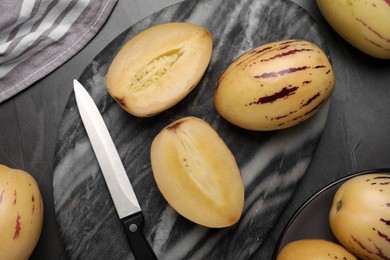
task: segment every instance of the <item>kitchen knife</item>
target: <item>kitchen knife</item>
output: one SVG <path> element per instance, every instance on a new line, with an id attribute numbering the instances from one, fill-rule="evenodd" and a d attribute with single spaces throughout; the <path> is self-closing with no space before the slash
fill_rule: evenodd
<path id="1" fill-rule="evenodd" d="M 74 79 L 74 89 L 77 106 L 85 128 L 96 156 L 119 217 L 124 226 L 134 255 L 136 259 L 157 259 L 149 244 L 141 232 L 143 221 L 142 212 L 121 160 L 107 128 L 99 111 L 90 95 L 78 81 Z"/>

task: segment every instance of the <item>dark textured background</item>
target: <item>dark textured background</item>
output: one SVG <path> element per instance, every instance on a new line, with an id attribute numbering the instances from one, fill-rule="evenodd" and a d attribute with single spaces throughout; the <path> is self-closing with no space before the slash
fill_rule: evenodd
<path id="1" fill-rule="evenodd" d="M 270 250 L 274 245 L 274 241 L 284 226 L 299 206 L 318 190 L 325 185 L 352 172 L 375 168 L 390 168 L 388 152 L 390 148 L 390 101 L 390 62 L 370 58 L 352 47 L 333 32 L 322 18 L 314 0 L 294 0 L 300 5 L 310 12 L 317 20 L 327 37 L 337 81 L 336 88 L 332 98 L 327 125 L 323 134 L 318 148 L 306 174 L 298 187 L 294 196 L 277 224 L 265 250 Z M 111 16 L 99 34 L 77 55 L 51 74 L 26 90 L 0 105 L 0 163 L 26 170 L 36 178 L 41 188 L 45 205 L 45 220 L 42 235 L 31 259 L 65 259 L 64 251 L 60 240 L 54 212 L 52 178 L 54 166 L 54 154 L 57 136 L 62 114 L 72 89 L 71 81 L 79 76 L 95 55 L 120 33 L 141 19 L 177 1 L 131 0 L 119 0 Z"/>

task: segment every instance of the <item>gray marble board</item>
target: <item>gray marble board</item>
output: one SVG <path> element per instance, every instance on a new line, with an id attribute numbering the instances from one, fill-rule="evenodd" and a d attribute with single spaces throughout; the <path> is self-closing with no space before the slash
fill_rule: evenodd
<path id="1" fill-rule="evenodd" d="M 145 222 L 144 233 L 159 259 L 247 259 L 251 256 L 261 259 L 267 258 L 256 250 L 266 238 L 298 184 L 311 160 L 326 122 L 329 108 L 329 101 L 314 117 L 302 124 L 283 130 L 268 132 L 257 132 L 244 130 L 230 124 L 217 113 L 213 104 L 213 95 L 219 77 L 229 64 L 242 53 L 268 42 L 286 39 L 305 39 L 316 44 L 329 54 L 324 37 L 312 17 L 298 5 L 286 0 L 193 0 L 179 3 L 164 9 L 142 20 L 122 33 L 94 58 L 79 78 L 98 106 L 116 145 L 143 211 Z M 157 188 L 151 172 L 149 154 L 150 144 L 157 133 L 169 123 L 186 116 L 196 116 L 205 120 L 215 128 L 234 154 L 240 167 L 245 189 L 245 205 L 243 215 L 237 224 L 229 228 L 211 229 L 194 224 L 177 214 L 166 202 Z M 153 25 L 172 21 L 185 21 L 204 26 L 212 32 L 214 45 L 211 62 L 200 84 L 180 103 L 159 115 L 149 118 L 135 118 L 120 108 L 106 92 L 104 80 L 109 64 L 122 45 L 137 33 Z M 65 250 L 69 259 L 134 259 L 123 228 L 119 220 L 78 112 L 72 92 L 64 111 L 56 148 L 54 178 L 53 182 L 55 210 Z"/>

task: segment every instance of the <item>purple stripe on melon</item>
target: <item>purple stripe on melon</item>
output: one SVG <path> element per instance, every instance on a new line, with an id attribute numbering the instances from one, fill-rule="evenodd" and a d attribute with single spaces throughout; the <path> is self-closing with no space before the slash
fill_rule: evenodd
<path id="1" fill-rule="evenodd" d="M 365 40 L 379 48 L 383 49 L 385 51 L 390 51 L 390 49 L 386 48 L 375 42 L 367 38 L 365 38 Z"/>
<path id="2" fill-rule="evenodd" d="M 375 244 L 374 245 L 374 246 L 376 250 L 375 255 L 379 256 L 382 259 L 386 260 L 390 260 L 390 258 L 383 253 L 382 249 Z M 386 241 L 390 243 L 390 238 L 385 234 L 379 231 L 374 228 L 372 229 L 377 232 L 378 236 L 385 239 Z"/>
<path id="3" fill-rule="evenodd" d="M 383 181 L 381 182 L 371 182 L 370 185 L 376 185 L 385 186 L 390 185 L 390 181 Z"/>
<path id="4" fill-rule="evenodd" d="M 300 115 L 294 118 L 289 121 L 290 122 L 296 121 L 303 118 L 303 117 L 304 116 Z M 282 123 L 278 124 L 278 126 L 281 126 L 285 124 L 286 123 Z M 296 112 L 295 110 L 294 114 Z M 292 114 L 291 112 L 290 114 Z"/>
<path id="5" fill-rule="evenodd" d="M 275 120 L 279 120 L 287 117 L 288 116 L 290 115 L 288 114 L 284 115 L 271 118 L 271 121 Z"/>
<path id="6" fill-rule="evenodd" d="M 390 0 L 384 0 L 389 6 L 390 6 Z"/>
<path id="7" fill-rule="evenodd" d="M 271 118 L 271 121 L 275 120 L 279 120 L 285 118 L 294 114 L 298 111 L 296 110 L 294 111 L 292 111 L 285 115 L 275 117 Z"/>
<path id="8" fill-rule="evenodd" d="M 246 62 L 250 62 L 251 60 L 255 60 L 257 58 L 256 56 L 264 52 L 271 51 L 276 46 L 269 46 L 264 48 L 263 48 L 259 50 L 255 49 L 246 54 L 250 55 L 245 59 L 241 61 L 235 65 L 235 68 Z M 237 59 L 237 60 L 241 58 L 241 57 L 245 55 L 245 52 L 243 55 L 238 58 Z"/>
<path id="9" fill-rule="evenodd" d="M 299 71 L 305 70 L 311 68 L 307 66 L 303 66 L 301 67 L 293 68 L 289 68 L 281 70 L 277 72 L 273 72 L 263 73 L 264 74 L 254 76 L 254 78 L 258 79 L 261 78 L 270 78 L 279 76 L 283 76 L 285 74 L 289 73 L 293 73 Z"/>
<path id="10" fill-rule="evenodd" d="M 281 53 L 267 59 L 263 59 L 259 61 L 263 62 L 279 58 L 285 57 L 291 55 L 293 55 L 300 52 L 310 51 L 314 51 L 313 49 L 309 49 L 306 48 L 302 49 L 296 49 Z"/>
<path id="11" fill-rule="evenodd" d="M 265 51 L 273 48 L 275 46 L 269 46 L 267 47 L 259 50 L 255 50 L 257 49 L 251 51 L 250 53 L 253 54 L 259 54 Z"/>
<path id="12" fill-rule="evenodd" d="M 285 41 L 280 43 L 279 45 L 284 45 L 296 42 L 299 42 L 301 40 L 288 40 L 290 41 Z"/>
<path id="13" fill-rule="evenodd" d="M 299 116 L 298 116 L 292 119 L 291 121 L 296 121 L 302 118 L 304 116 L 301 115 Z"/>
<path id="14" fill-rule="evenodd" d="M 388 236 L 385 234 L 377 230 L 377 232 L 378 236 L 379 236 L 384 239 L 389 243 L 390 243 L 390 239 L 389 236 Z"/>
<path id="15" fill-rule="evenodd" d="M 356 20 L 364 26 L 370 31 L 383 40 L 389 43 L 390 43 L 390 39 L 385 37 L 379 33 L 379 32 L 375 30 L 370 26 L 365 23 L 362 19 L 358 18 L 355 17 Z"/>
<path id="16" fill-rule="evenodd" d="M 285 45 L 281 47 L 280 47 L 277 49 L 278 51 L 286 49 L 290 47 L 290 45 Z"/>
<path id="17" fill-rule="evenodd" d="M 18 212 L 16 219 L 15 231 L 14 233 L 13 240 L 17 239 L 20 235 L 21 228 L 20 217 L 19 213 Z"/>
<path id="18" fill-rule="evenodd" d="M 386 260 L 390 260 L 390 257 L 384 255 L 384 254 L 381 248 L 377 247 L 374 243 L 374 245 L 377 251 L 375 254 L 376 255 L 379 257 L 380 257 L 380 259 Z"/>
<path id="19" fill-rule="evenodd" d="M 386 176 L 378 176 L 373 178 L 374 179 L 389 179 L 390 181 L 390 177 Z"/>
<path id="20" fill-rule="evenodd" d="M 258 104 L 272 103 L 277 100 L 283 98 L 285 98 L 296 93 L 294 92 L 300 87 L 294 86 L 289 88 L 288 87 L 284 87 L 281 91 L 269 96 L 265 96 L 258 99 L 257 101 L 249 103 L 249 105 Z"/>
<path id="21" fill-rule="evenodd" d="M 359 245 L 360 248 L 370 254 L 372 254 L 374 253 L 367 248 L 357 239 L 353 236 L 351 236 L 352 240 L 358 245 Z"/>
<path id="22" fill-rule="evenodd" d="M 301 106 L 304 107 L 308 105 L 313 101 L 320 96 L 320 92 L 318 92 L 318 93 L 314 95 L 314 96 L 309 99 L 308 99 L 306 103 Z"/>
<path id="23" fill-rule="evenodd" d="M 316 106 L 311 110 L 305 113 L 304 115 L 306 116 L 310 114 L 320 108 L 325 101 L 325 99 L 323 100 Z"/>

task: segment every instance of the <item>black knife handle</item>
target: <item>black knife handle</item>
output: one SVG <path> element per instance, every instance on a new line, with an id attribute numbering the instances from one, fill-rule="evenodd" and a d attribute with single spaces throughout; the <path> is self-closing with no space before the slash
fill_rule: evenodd
<path id="1" fill-rule="evenodd" d="M 144 220 L 141 212 L 139 212 L 125 218 L 121 219 L 126 231 L 127 236 L 129 240 L 132 251 L 136 260 L 156 260 L 157 258 L 154 253 L 148 242 L 145 238 L 141 231 L 142 231 L 143 224 Z"/>

